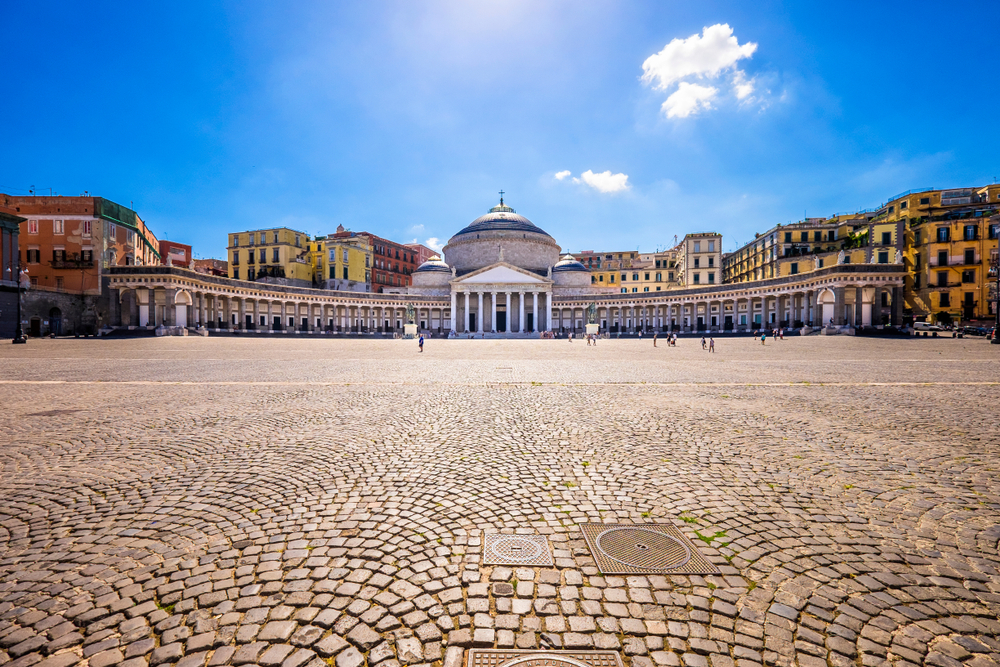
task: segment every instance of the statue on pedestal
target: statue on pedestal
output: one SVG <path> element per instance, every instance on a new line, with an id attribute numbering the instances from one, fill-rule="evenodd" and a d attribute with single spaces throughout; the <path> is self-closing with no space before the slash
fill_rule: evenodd
<path id="1" fill-rule="evenodd" d="M 837 263 L 840 264 L 844 264 L 845 262 L 845 253 L 842 249 L 838 254 L 838 258 Z"/>
<path id="2" fill-rule="evenodd" d="M 587 324 L 596 324 L 596 319 L 597 309 L 596 302 L 592 302 L 587 308 Z"/>

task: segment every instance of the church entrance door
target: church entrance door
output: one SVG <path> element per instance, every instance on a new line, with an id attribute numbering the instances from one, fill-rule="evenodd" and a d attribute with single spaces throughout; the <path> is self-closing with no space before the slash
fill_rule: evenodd
<path id="1" fill-rule="evenodd" d="M 476 321 L 476 313 L 469 313 L 468 318 L 468 332 L 477 332 Z"/>
<path id="2" fill-rule="evenodd" d="M 507 326 L 506 311 L 498 311 L 496 315 L 497 327 L 497 332 L 507 332 Z"/>
<path id="3" fill-rule="evenodd" d="M 526 313 L 526 331 L 534 331 L 533 321 L 534 317 L 534 313 Z"/>

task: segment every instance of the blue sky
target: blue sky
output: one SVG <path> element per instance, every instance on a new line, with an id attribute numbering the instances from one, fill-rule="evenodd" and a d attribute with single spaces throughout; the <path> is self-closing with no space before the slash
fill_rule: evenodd
<path id="1" fill-rule="evenodd" d="M 998 86 L 991 84 L 997 39 L 973 27 L 997 22 L 998 4 L 886 2 L 791 3 L 747 2 L 291 2 L 55 3 L 6 1 L 0 8 L 7 41 L 0 55 L 6 91 L 0 107 L 0 191 L 99 195 L 134 207 L 160 237 L 192 244 L 198 257 L 225 256 L 226 232 L 285 225 L 317 235 L 341 225 L 403 241 L 447 238 L 494 204 L 502 187 L 508 203 L 548 232 L 567 250 L 653 250 L 690 231 L 721 231 L 728 251 L 774 224 L 874 206 L 910 188 L 982 185 L 1000 176 L 997 149 Z"/>

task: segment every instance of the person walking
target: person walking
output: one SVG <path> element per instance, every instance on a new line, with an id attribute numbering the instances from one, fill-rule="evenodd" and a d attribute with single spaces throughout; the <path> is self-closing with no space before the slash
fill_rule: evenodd
<path id="1" fill-rule="evenodd" d="M 701 345 L 703 350 L 707 349 L 706 346 L 706 338 L 703 336 L 701 340 Z"/>
<path id="2" fill-rule="evenodd" d="M 766 335 L 766 331 L 762 331 L 761 334 L 761 341 L 762 345 L 765 345 Z"/>
<path id="3" fill-rule="evenodd" d="M 423 334 L 420 334 L 418 342 L 419 350 L 420 354 L 421 353 L 423 352 L 424 342 L 424 338 Z"/>
<path id="4" fill-rule="evenodd" d="M 653 346 L 654 348 L 657 347 L 657 333 L 654 332 L 653 341 Z"/>
<path id="5" fill-rule="evenodd" d="M 709 341 L 709 350 L 710 354 L 715 352 L 715 347 L 714 338 L 710 338 Z"/>

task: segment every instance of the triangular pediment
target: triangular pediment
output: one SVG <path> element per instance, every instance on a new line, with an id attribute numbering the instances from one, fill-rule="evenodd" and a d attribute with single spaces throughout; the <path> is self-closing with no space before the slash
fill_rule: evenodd
<path id="1" fill-rule="evenodd" d="M 504 262 L 499 262 L 462 276 L 452 281 L 453 285 L 490 283 L 527 284 L 535 284 L 542 285 L 552 282 L 536 274 Z"/>

